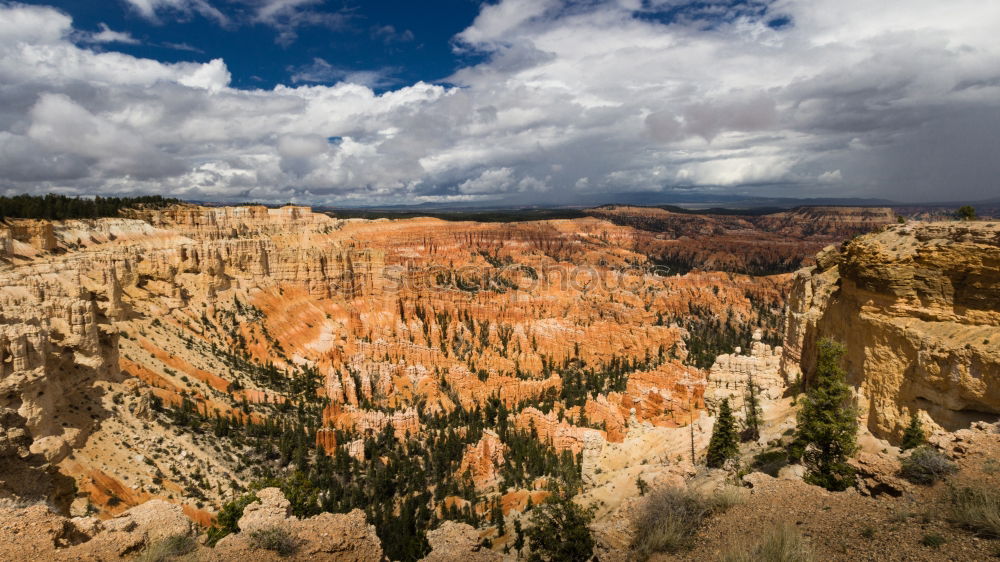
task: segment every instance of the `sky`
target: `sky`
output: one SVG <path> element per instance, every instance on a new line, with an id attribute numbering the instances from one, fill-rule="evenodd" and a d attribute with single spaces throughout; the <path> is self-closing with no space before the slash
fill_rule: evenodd
<path id="1" fill-rule="evenodd" d="M 982 0 L 497 0 L 360 1 L 350 0 L 85 0 L 0 2 L 0 194 L 55 192 L 74 195 L 162 194 L 191 200 L 282 202 L 339 206 L 418 204 L 560 204 L 636 197 L 662 201 L 681 196 L 864 197 L 914 202 L 1000 198 L 1000 1 Z"/>

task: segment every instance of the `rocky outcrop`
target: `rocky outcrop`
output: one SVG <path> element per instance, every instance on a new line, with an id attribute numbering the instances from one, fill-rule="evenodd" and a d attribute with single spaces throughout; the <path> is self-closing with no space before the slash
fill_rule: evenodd
<path id="1" fill-rule="evenodd" d="M 589 428 L 575 426 L 565 421 L 559 421 L 553 412 L 546 414 L 535 408 L 529 407 L 524 409 L 515 416 L 514 423 L 518 428 L 532 433 L 543 442 L 549 443 L 559 451 L 568 450 L 576 454 L 586 450 L 601 449 L 606 439 L 603 431 Z"/>
<path id="2" fill-rule="evenodd" d="M 368 524 L 363 511 L 357 509 L 345 514 L 323 513 L 313 517 L 301 519 L 290 514 L 290 504 L 278 488 L 265 488 L 255 493 L 259 501 L 248 504 L 238 523 L 241 532 L 224 538 L 215 546 L 213 556 L 223 560 L 254 559 L 265 553 L 247 538 L 257 531 L 276 529 L 286 532 L 296 543 L 294 558 L 302 560 L 321 560 L 361 562 L 380 562 L 385 558 L 374 526 Z"/>
<path id="3" fill-rule="evenodd" d="M 473 562 L 495 562 L 504 559 L 501 555 L 482 546 L 478 531 L 470 525 L 453 521 L 445 521 L 440 527 L 427 533 L 427 538 L 432 550 L 422 561 L 427 562 L 450 562 L 458 560 Z"/>
<path id="4" fill-rule="evenodd" d="M 738 348 L 734 354 L 724 354 L 717 357 L 709 373 L 705 401 L 714 410 L 723 399 L 729 399 L 731 407 L 737 411 L 743 408 L 749 384 L 753 384 L 761 401 L 775 400 L 782 395 L 786 387 L 785 381 L 780 372 L 780 361 L 783 351 L 781 346 L 774 348 L 761 342 L 761 335 L 759 331 L 753 335 L 753 340 L 748 355 L 743 355 Z"/>
<path id="5" fill-rule="evenodd" d="M 499 481 L 499 468 L 506 462 L 505 455 L 507 447 L 493 430 L 485 430 L 482 437 L 477 444 L 466 446 L 456 477 L 463 477 L 468 474 L 478 490 L 486 490 L 495 486 Z"/>
<path id="6" fill-rule="evenodd" d="M 11 220 L 7 228 L 9 238 L 15 241 L 23 243 L 28 245 L 35 250 L 41 252 L 47 252 L 53 250 L 57 247 L 56 240 L 54 234 L 53 225 L 50 221 L 40 220 L 21 219 L 21 220 Z M 14 253 L 13 248 L 11 253 Z"/>
<path id="7" fill-rule="evenodd" d="M 287 501 L 278 489 L 268 488 L 257 492 L 259 501 L 249 504 L 238 524 L 242 532 L 225 537 L 213 548 L 197 544 L 195 527 L 179 506 L 160 500 L 151 500 L 130 509 L 116 517 L 103 521 L 93 517 L 66 518 L 55 514 L 40 504 L 23 507 L 0 505 L 0 558 L 8 560 L 42 559 L 53 560 L 112 560 L 136 556 L 163 559 L 156 547 L 166 540 L 173 540 L 176 547 L 179 538 L 188 537 L 190 559 L 231 561 L 246 560 L 280 560 L 284 558 L 253 543 L 249 538 L 253 532 L 265 529 L 277 529 L 288 534 L 295 544 L 292 560 L 322 560 L 346 562 L 382 562 L 385 558 L 373 525 L 368 524 L 362 510 L 355 510 L 346 514 L 326 513 L 303 520 L 289 515 Z M 458 548 L 454 541 L 445 540 L 446 545 Z"/>
<path id="8" fill-rule="evenodd" d="M 99 381 L 114 380 L 118 374 L 117 333 L 101 310 L 93 294 L 82 287 L 79 275 L 43 265 L 32 271 L 0 272 L 3 285 L 0 292 L 0 407 L 16 411 L 25 420 L 24 426 L 31 439 L 30 452 L 42 455 L 48 462 L 57 463 L 85 439 L 94 422 L 91 416 L 80 411 L 79 396 L 89 396 L 99 391 L 93 387 Z"/>
<path id="9" fill-rule="evenodd" d="M 808 379 L 815 364 L 817 341 L 829 337 L 846 345 L 845 365 L 850 383 L 857 388 L 862 419 L 876 436 L 899 438 L 912 413 L 924 412 L 936 429 L 957 430 L 976 421 L 1000 418 L 1000 223 L 952 222 L 900 225 L 850 241 L 839 250 L 831 247 L 820 254 L 818 265 L 798 273 L 788 302 L 782 371 L 787 380 Z"/>

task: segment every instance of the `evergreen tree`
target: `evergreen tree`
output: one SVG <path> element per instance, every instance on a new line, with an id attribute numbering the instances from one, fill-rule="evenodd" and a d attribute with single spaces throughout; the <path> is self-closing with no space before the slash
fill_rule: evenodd
<path id="1" fill-rule="evenodd" d="M 744 399 L 745 414 L 744 425 L 744 430 L 742 436 L 742 441 L 755 441 L 760 438 L 761 410 L 758 394 L 759 390 L 754 381 L 753 375 L 748 373 L 746 393 Z"/>
<path id="2" fill-rule="evenodd" d="M 854 484 L 854 470 L 847 462 L 848 457 L 855 451 L 857 426 L 856 410 L 850 402 L 851 396 L 849 388 L 845 381 L 845 372 L 839 365 L 845 350 L 842 345 L 829 339 L 819 341 L 817 361 L 812 388 L 808 390 L 801 409 L 798 414 L 796 436 L 791 448 L 791 457 L 802 461 L 807 468 L 806 481 L 830 490 L 844 490 Z"/>
<path id="3" fill-rule="evenodd" d="M 964 205 L 959 208 L 956 212 L 956 216 L 959 220 L 963 220 L 968 221 L 977 219 L 977 215 L 975 210 L 972 206 Z"/>
<path id="4" fill-rule="evenodd" d="M 519 518 L 514 521 L 514 528 L 515 534 L 514 547 L 517 552 L 518 559 L 520 558 L 521 552 L 525 545 L 525 538 L 521 523 Z"/>
<path id="5" fill-rule="evenodd" d="M 925 443 L 925 434 L 920 420 L 915 411 L 911 416 L 910 422 L 903 435 L 903 438 L 900 446 L 902 450 L 906 450 L 915 448 Z"/>
<path id="6" fill-rule="evenodd" d="M 592 559 L 594 543 L 588 526 L 593 517 L 593 510 L 583 508 L 576 504 L 566 492 L 554 492 L 543 504 L 532 511 L 531 521 L 532 525 L 526 531 L 531 552 L 529 560 L 535 561 L 583 562 Z"/>
<path id="7" fill-rule="evenodd" d="M 727 459 L 735 458 L 738 454 L 738 437 L 735 420 L 732 414 L 728 399 L 724 399 L 720 405 L 718 417 L 715 423 L 709 444 L 706 461 L 707 466 L 714 468 L 721 468 Z"/>

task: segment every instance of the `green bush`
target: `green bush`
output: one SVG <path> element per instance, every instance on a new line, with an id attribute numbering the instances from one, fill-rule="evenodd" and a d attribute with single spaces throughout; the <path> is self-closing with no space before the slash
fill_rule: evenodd
<path id="1" fill-rule="evenodd" d="M 932 447 L 928 446 L 921 446 L 914 450 L 909 457 L 902 459 L 900 475 L 907 480 L 916 484 L 931 485 L 957 471 L 957 466 L 946 456 Z"/>
<path id="2" fill-rule="evenodd" d="M 951 521 L 955 524 L 968 529 L 982 536 L 992 538 L 1000 538 L 1000 490 L 979 485 L 961 488 L 953 490 L 951 494 Z"/>
<path id="3" fill-rule="evenodd" d="M 247 493 L 223 505 L 216 518 L 215 523 L 208 531 L 208 545 L 213 546 L 221 539 L 230 534 L 240 532 L 237 524 L 242 515 L 246 506 L 259 500 L 256 495 L 252 493 Z"/>
<path id="4" fill-rule="evenodd" d="M 784 449 L 774 449 L 759 453 L 753 459 L 750 466 L 755 470 L 765 473 L 771 476 L 776 477 L 781 468 L 788 465 L 789 458 L 788 451 Z"/>
<path id="5" fill-rule="evenodd" d="M 786 523 L 780 523 L 771 527 L 763 538 L 755 544 L 748 545 L 738 545 L 730 548 L 722 557 L 722 562 L 812 562 L 814 557 L 809 547 L 799 532 L 793 525 Z"/>
<path id="6" fill-rule="evenodd" d="M 289 532 L 284 529 L 277 527 L 259 529 L 251 532 L 249 536 L 250 545 L 254 548 L 268 550 L 276 552 L 281 556 L 288 556 L 294 553 L 297 548 L 297 542 L 295 538 L 291 536 Z"/>

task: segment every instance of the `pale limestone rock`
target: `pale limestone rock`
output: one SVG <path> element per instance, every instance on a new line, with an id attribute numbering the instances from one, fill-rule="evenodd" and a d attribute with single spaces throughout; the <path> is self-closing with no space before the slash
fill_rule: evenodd
<path id="1" fill-rule="evenodd" d="M 242 533 L 252 533 L 253 531 L 282 525 L 288 520 L 298 520 L 291 516 L 291 505 L 279 489 L 274 487 L 261 489 L 255 494 L 259 500 L 246 506 L 242 516 L 237 523 Z"/>
<path id="2" fill-rule="evenodd" d="M 479 535 L 476 529 L 467 524 L 453 521 L 445 521 L 436 529 L 427 532 L 427 537 L 432 549 L 430 553 L 422 560 L 426 562 L 448 562 L 459 560 L 474 562 L 488 562 L 502 560 L 502 555 L 481 547 Z"/>
<path id="3" fill-rule="evenodd" d="M 857 387 L 863 424 L 878 437 L 899 439 L 914 412 L 928 420 L 928 429 L 954 431 L 980 420 L 993 421 L 1000 418 L 1000 266 L 1000 224 L 993 222 L 948 222 L 892 226 L 881 232 L 860 237 L 845 245 L 837 259 L 830 261 L 828 269 L 810 268 L 798 272 L 788 301 L 782 372 L 789 382 L 811 373 L 815 363 L 816 343 L 827 336 L 845 344 L 847 351 L 844 361 L 849 383 Z"/>

